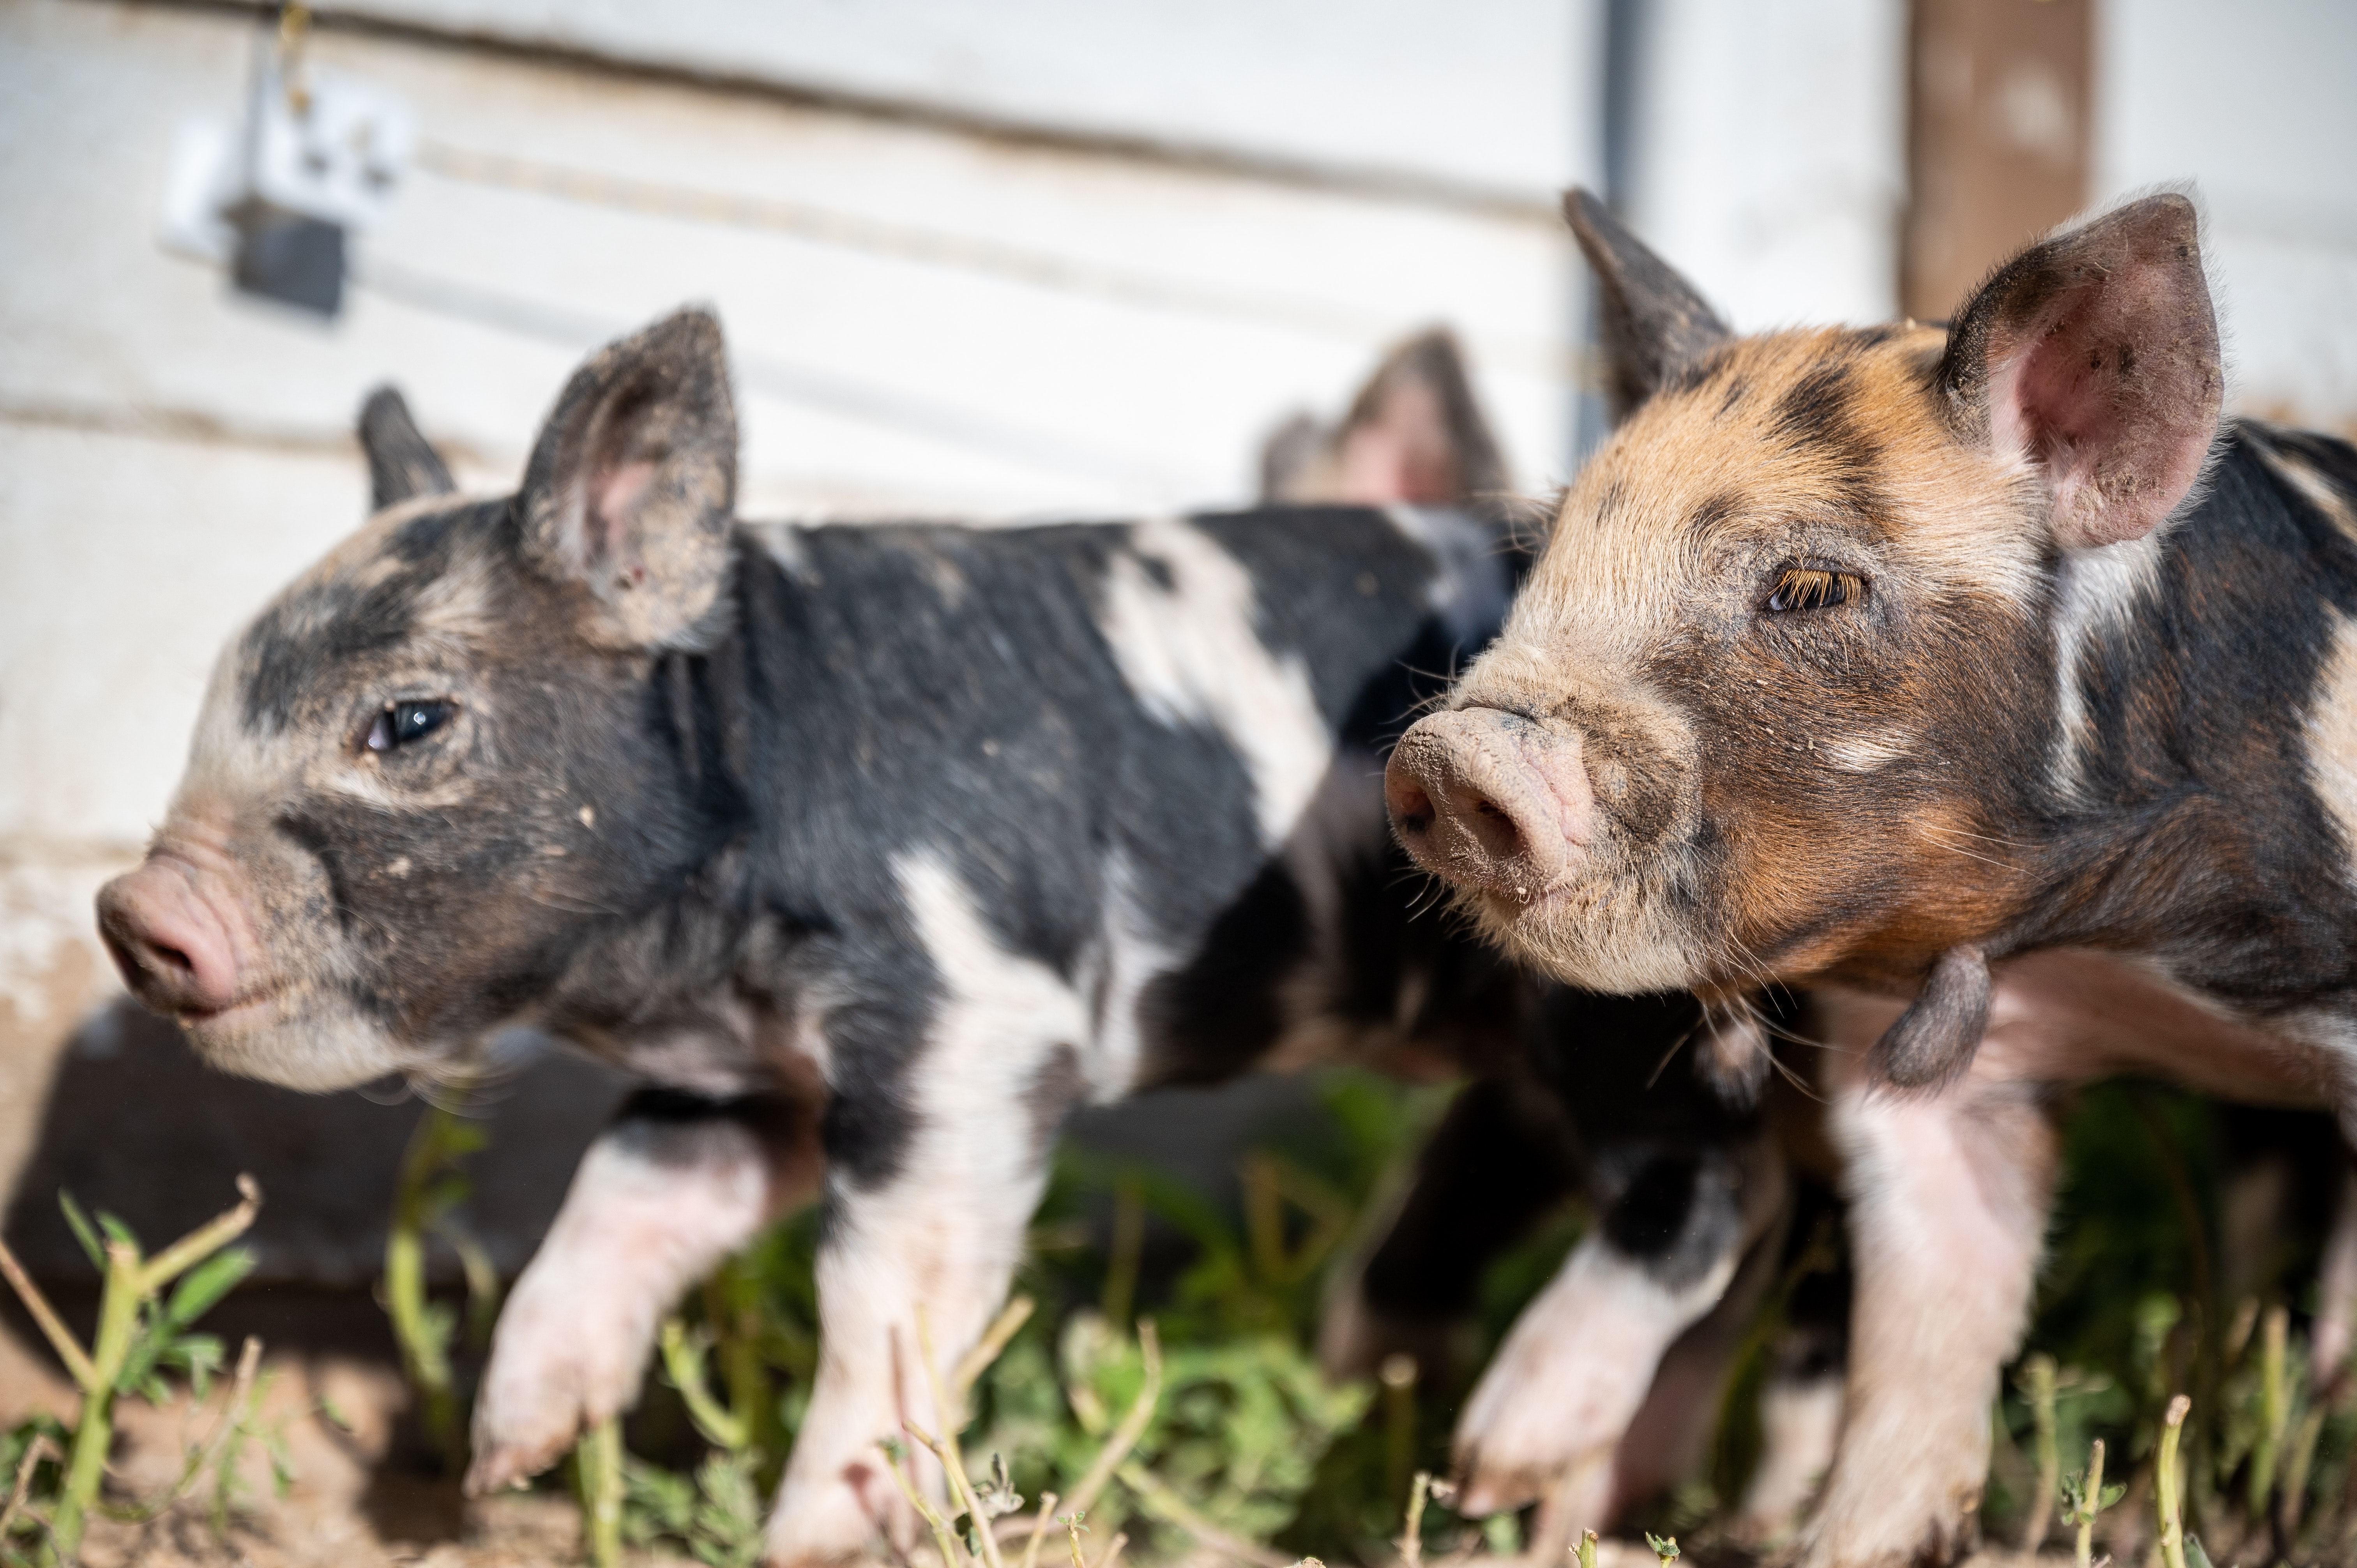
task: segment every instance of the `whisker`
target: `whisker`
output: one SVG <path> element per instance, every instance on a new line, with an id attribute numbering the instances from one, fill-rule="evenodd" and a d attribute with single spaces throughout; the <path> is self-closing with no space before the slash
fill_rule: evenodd
<path id="1" fill-rule="evenodd" d="M 1665 1069 L 1680 1051 L 1697 1033 L 1696 1028 L 1690 1028 L 1679 1036 L 1670 1046 L 1657 1063 L 1644 1084 L 1648 1091 L 1653 1088 Z"/>
<path id="2" fill-rule="evenodd" d="M 2016 871 L 2020 868 L 2012 863 L 1997 860 L 1987 855 L 1981 854 L 1942 838 L 1941 831 L 1927 824 L 1917 824 L 1920 831 L 1931 837 L 1946 851 L 2007 871 Z"/>
<path id="3" fill-rule="evenodd" d="M 1818 1093 L 1791 1068 L 1779 1059 L 1771 1047 L 1767 1053 L 1770 1064 L 1793 1088 L 1812 1101 L 1821 1105 L 1830 1103 L 1827 1098 Z"/>

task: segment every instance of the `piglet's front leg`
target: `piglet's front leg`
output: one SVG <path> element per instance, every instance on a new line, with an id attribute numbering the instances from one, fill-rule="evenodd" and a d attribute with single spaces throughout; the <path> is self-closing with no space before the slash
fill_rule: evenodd
<path id="1" fill-rule="evenodd" d="M 1556 1277 L 1519 1318 L 1468 1402 L 1455 1436 L 1464 1509 L 1481 1515 L 1544 1498 L 1542 1531 L 1601 1528 L 1611 1517 L 1619 1492 L 1660 1479 L 1650 1459 L 1685 1446 L 1679 1435 L 1657 1423 L 1634 1448 L 1616 1454 L 1648 1400 L 1672 1346 L 1724 1302 L 1748 1251 L 1781 1219 L 1786 1189 L 1783 1168 L 1760 1144 L 1736 1155 L 1665 1150 L 1641 1158 L 1617 1181 L 1599 1224 L 1575 1250 Z M 1695 1383 L 1715 1384 L 1718 1372 L 1706 1365 L 1727 1346 L 1678 1369 L 1691 1403 Z M 1740 1323 L 1769 1271 L 1760 1269 L 1729 1319 Z"/>
<path id="2" fill-rule="evenodd" d="M 468 1490 L 477 1495 L 521 1482 L 560 1458 L 585 1429 L 633 1403 L 660 1319 L 682 1293 L 780 1215 L 813 1198 L 822 1170 L 814 1108 L 763 1098 L 712 1101 L 664 1090 L 634 1095 L 583 1159 L 554 1224 L 504 1305 L 475 1410 Z"/>
<path id="3" fill-rule="evenodd" d="M 765 1561 L 775 1567 L 844 1562 L 868 1554 L 882 1541 L 910 1546 L 920 1531 L 877 1445 L 912 1423 L 939 1437 L 954 1435 L 936 1406 L 919 1342 L 919 1312 L 943 1381 L 998 1312 L 1021 1254 L 1029 1217 L 1044 1191 L 1054 1132 L 1082 1090 L 1084 1062 L 1073 1042 L 1089 1040 L 1089 1001 L 1044 961 L 1004 947 L 953 870 L 930 855 L 901 864 L 903 890 L 933 982 L 916 1039 L 903 1043 L 880 1033 L 879 1012 L 833 1015 L 826 1025 L 837 1061 L 894 1061 L 891 1073 L 839 1072 L 830 1127 L 827 1219 L 815 1270 L 822 1326 L 818 1371 L 766 1534 Z M 909 1441 L 918 1483 L 940 1492 L 940 1468 Z"/>
<path id="4" fill-rule="evenodd" d="M 1909 1095 L 1867 1085 L 1853 1069 L 1892 1010 L 1871 1003 L 1846 1006 L 1826 998 L 1827 1032 L 1831 1060 L 1852 1070 L 1834 1103 L 1830 1123 L 1844 1158 L 1856 1286 L 1846 1411 L 1837 1455 L 1802 1557 L 1808 1568 L 1905 1568 L 1961 1563 L 1972 1551 L 1990 1444 L 1989 1415 L 2000 1371 L 2024 1330 L 2058 1163 L 2058 1140 L 2035 1082 L 2015 1077 L 1986 1049 L 1967 1077 L 1938 1093 Z"/>

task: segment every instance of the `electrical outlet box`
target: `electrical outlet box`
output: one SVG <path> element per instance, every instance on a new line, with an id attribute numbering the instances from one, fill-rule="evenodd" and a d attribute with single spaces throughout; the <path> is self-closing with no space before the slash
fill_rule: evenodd
<path id="1" fill-rule="evenodd" d="M 340 73 L 302 68 L 289 73 L 282 52 L 258 59 L 246 121 L 234 129 L 216 122 L 190 122 L 176 134 L 159 238 L 167 250 L 228 266 L 237 288 L 332 318 L 340 309 L 348 231 L 366 228 L 383 216 L 414 143 L 414 124 L 405 103 L 391 93 Z"/>
<path id="2" fill-rule="evenodd" d="M 350 229 L 366 229 L 383 214 L 414 144 L 414 124 L 401 100 L 364 81 L 326 70 L 305 69 L 290 82 L 273 63 L 258 70 L 245 132 L 243 199 L 291 215 Z"/>

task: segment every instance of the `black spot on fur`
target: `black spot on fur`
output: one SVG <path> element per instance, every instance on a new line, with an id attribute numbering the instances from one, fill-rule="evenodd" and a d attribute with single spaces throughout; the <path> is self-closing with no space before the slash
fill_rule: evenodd
<path id="1" fill-rule="evenodd" d="M 792 1122 L 787 1108 L 774 1098 L 759 1095 L 712 1097 L 663 1086 L 639 1090 L 623 1103 L 601 1141 L 648 1165 L 673 1169 L 709 1165 L 718 1160 L 738 1158 L 748 1147 L 743 1134 L 751 1133 L 756 1147 L 776 1143 L 787 1135 Z"/>
<path id="2" fill-rule="evenodd" d="M 1846 453 L 1855 435 L 1849 411 L 1854 380 L 1846 364 L 1834 362 L 1816 366 L 1804 373 L 1778 399 L 1771 426 L 1773 434 L 1792 444 L 1827 446 Z"/>
<path id="3" fill-rule="evenodd" d="M 1722 492 L 1707 499 L 1698 505 L 1686 520 L 1685 532 L 1690 538 L 1702 536 L 1739 513 L 1743 505 L 1742 498 L 1733 493 Z"/>
<path id="4" fill-rule="evenodd" d="M 1232 1077 L 1274 1045 L 1286 1023 L 1278 987 L 1309 950 L 1311 929 L 1308 907 L 1292 877 L 1281 864 L 1271 863 L 1241 898 L 1220 916 L 1193 962 L 1150 983 L 1140 1002 L 1140 1015 L 1153 1022 L 1158 1082 L 1211 1083 Z"/>
<path id="5" fill-rule="evenodd" d="M 1647 1161 L 1601 1219 L 1605 1236 L 1617 1249 L 1633 1257 L 1646 1260 L 1664 1253 L 1683 1230 L 1695 1197 L 1699 1163 L 1694 1156 L 1674 1155 Z"/>
<path id="6" fill-rule="evenodd" d="M 1857 426 L 1854 412 L 1855 381 L 1848 366 L 1838 360 L 1813 368 L 1799 378 L 1778 401 L 1770 432 L 1797 448 L 1805 450 L 1824 467 L 1834 507 L 1854 521 L 1870 521 L 1885 515 L 1888 504 L 1877 481 L 1880 447 Z"/>
<path id="7" fill-rule="evenodd" d="M 1580 1175 L 1574 1136 L 1558 1106 L 1509 1076 L 1479 1081 L 1460 1091 L 1418 1159 L 1415 1182 L 1398 1219 L 1364 1270 L 1362 1290 L 1368 1305 L 1394 1318 L 1432 1321 L 1454 1317 L 1473 1306 L 1484 1267 L 1573 1189 Z"/>
<path id="8" fill-rule="evenodd" d="M 267 734 L 284 726 L 307 690 L 332 688 L 340 668 L 353 660 L 398 646 L 411 636 L 420 591 L 447 569 L 454 537 L 477 509 L 460 508 L 411 519 L 383 542 L 383 556 L 401 564 L 363 587 L 353 582 L 357 570 L 296 592 L 265 610 L 247 631 L 241 646 L 247 671 L 241 693 L 242 720 L 249 729 Z"/>

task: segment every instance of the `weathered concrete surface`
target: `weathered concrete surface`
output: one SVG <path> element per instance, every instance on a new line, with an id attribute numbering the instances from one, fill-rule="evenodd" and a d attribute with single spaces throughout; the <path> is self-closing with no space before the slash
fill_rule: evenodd
<path id="1" fill-rule="evenodd" d="M 119 999 L 90 1017 L 60 1053 L 6 1219 L 7 1240 L 38 1279 L 85 1280 L 93 1273 L 59 1211 L 57 1191 L 67 1188 L 84 1208 L 119 1214 L 151 1246 L 177 1237 L 234 1202 L 236 1175 L 253 1173 L 266 1198 L 249 1240 L 258 1257 L 256 1283 L 340 1287 L 368 1284 L 380 1273 L 397 1165 L 424 1105 L 405 1096 L 389 1104 L 357 1092 L 316 1097 L 213 1072 L 196 1059 L 174 1026 Z M 629 1087 L 623 1077 L 567 1051 L 551 1049 L 479 1100 L 490 1146 L 468 1162 L 474 1192 L 464 1216 L 506 1276 L 520 1271 L 554 1214 L 581 1154 Z"/>

